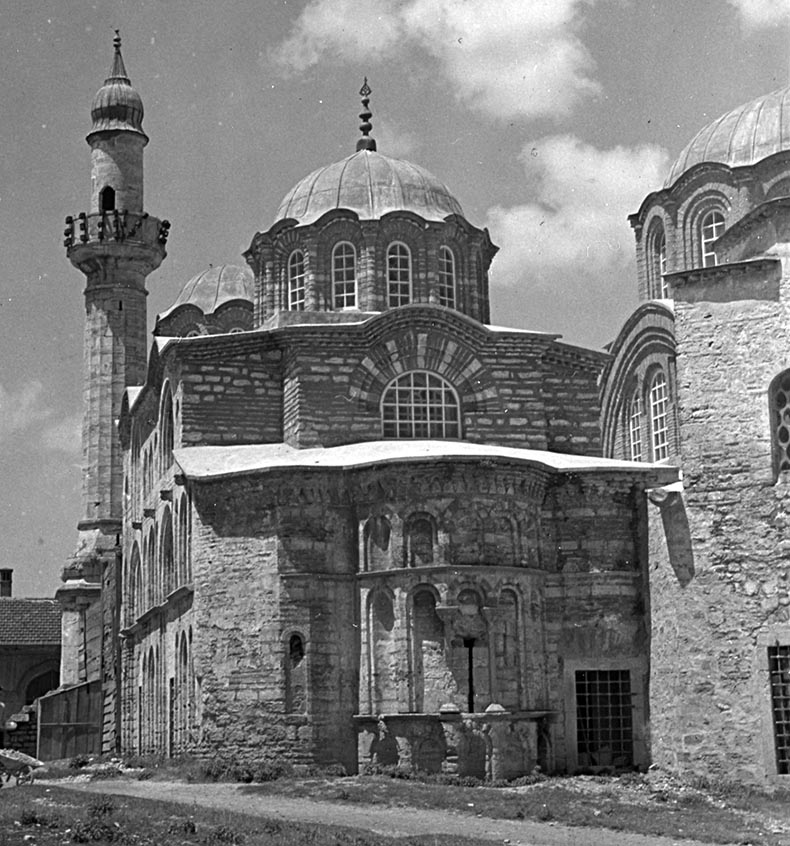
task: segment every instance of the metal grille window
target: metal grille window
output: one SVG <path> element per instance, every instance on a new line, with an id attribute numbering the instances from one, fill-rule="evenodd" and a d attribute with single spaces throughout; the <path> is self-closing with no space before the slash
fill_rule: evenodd
<path id="1" fill-rule="evenodd" d="M 628 423 L 629 423 L 629 436 L 630 456 L 632 461 L 643 461 L 641 429 L 642 431 L 642 402 L 638 389 L 634 394 L 630 403 Z"/>
<path id="2" fill-rule="evenodd" d="M 790 369 L 781 374 L 773 384 L 771 400 L 773 418 L 774 440 L 774 447 L 776 458 L 776 468 L 778 472 L 790 471 Z"/>
<path id="3" fill-rule="evenodd" d="M 700 226 L 700 242 L 703 267 L 715 266 L 717 263 L 717 257 L 712 244 L 723 234 L 725 225 L 724 217 L 720 211 L 714 210 L 707 213 L 702 219 Z"/>
<path id="4" fill-rule="evenodd" d="M 670 294 L 669 285 L 664 277 L 667 272 L 667 263 L 666 240 L 665 236 L 662 232 L 657 244 L 658 258 L 659 285 L 661 298 L 669 298 Z"/>
<path id="5" fill-rule="evenodd" d="M 451 250 L 447 246 L 442 246 L 439 251 L 438 298 L 440 304 L 450 308 L 455 308 L 455 265 L 454 256 Z"/>
<path id="6" fill-rule="evenodd" d="M 302 251 L 296 250 L 289 255 L 287 272 L 288 280 L 288 309 L 299 311 L 304 310 L 305 306 L 305 279 L 306 277 L 304 255 Z"/>
<path id="7" fill-rule="evenodd" d="M 460 438 L 460 413 L 458 397 L 452 387 L 438 375 L 423 371 L 412 371 L 397 378 L 388 386 L 383 395 L 381 404 L 382 432 L 384 438 Z"/>
<path id="8" fill-rule="evenodd" d="M 668 442 L 668 395 L 666 378 L 663 371 L 659 371 L 653 379 L 649 393 L 651 433 L 653 456 L 654 462 L 667 458 L 669 453 Z"/>
<path id="9" fill-rule="evenodd" d="M 340 242 L 333 248 L 332 259 L 333 303 L 335 309 L 356 308 L 356 252 L 354 246 L 348 242 Z"/>
<path id="10" fill-rule="evenodd" d="M 633 722 L 631 696 L 630 675 L 629 670 L 582 670 L 575 673 L 577 728 L 577 754 L 579 767 L 607 767 L 626 768 L 633 765 Z"/>
<path id="11" fill-rule="evenodd" d="M 783 646 L 778 645 L 768 648 L 771 699 L 773 719 L 777 770 L 778 775 L 790 774 L 790 646 Z"/>
<path id="12" fill-rule="evenodd" d="M 411 253 L 405 244 L 397 242 L 390 245 L 387 252 L 388 294 L 389 307 L 395 307 L 405 305 L 411 301 Z"/>

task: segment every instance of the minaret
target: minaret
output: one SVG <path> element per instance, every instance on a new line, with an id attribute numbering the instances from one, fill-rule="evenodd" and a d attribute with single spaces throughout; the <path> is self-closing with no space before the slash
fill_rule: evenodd
<path id="1" fill-rule="evenodd" d="M 106 564 L 115 563 L 122 516 L 123 469 L 121 449 L 116 424 L 126 387 L 144 383 L 148 337 L 146 325 L 146 277 L 162 263 L 170 224 L 147 215 L 143 205 L 143 151 L 149 140 L 142 128 L 143 105 L 126 72 L 121 52 L 121 38 L 116 30 L 113 61 L 109 77 L 95 95 L 91 109 L 92 127 L 86 139 L 91 149 L 91 202 L 89 212 L 67 217 L 64 244 L 70 262 L 86 276 L 83 381 L 84 412 L 82 434 L 83 465 L 81 518 L 78 527 L 80 535 L 76 554 L 63 570 L 63 585 L 57 593 L 64 607 L 62 682 L 77 682 L 92 678 L 101 661 L 89 645 L 92 626 L 87 608 L 97 602 Z M 68 620 L 69 607 L 82 613 Z"/>

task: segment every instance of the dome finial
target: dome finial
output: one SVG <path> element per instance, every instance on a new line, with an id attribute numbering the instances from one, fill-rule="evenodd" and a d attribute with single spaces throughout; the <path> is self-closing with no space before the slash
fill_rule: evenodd
<path id="1" fill-rule="evenodd" d="M 363 110 L 359 115 L 362 122 L 359 127 L 363 137 L 358 140 L 356 147 L 357 151 L 365 150 L 375 152 L 377 148 L 375 140 L 369 136 L 372 126 L 370 120 L 372 113 L 369 108 L 369 98 L 371 93 L 371 89 L 368 84 L 367 77 L 365 77 L 359 93 L 362 99 L 362 104 Z"/>

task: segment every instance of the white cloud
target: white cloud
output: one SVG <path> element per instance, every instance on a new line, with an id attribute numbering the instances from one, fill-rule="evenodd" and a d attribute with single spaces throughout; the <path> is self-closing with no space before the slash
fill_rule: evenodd
<path id="1" fill-rule="evenodd" d="M 790 5 L 784 0 L 729 0 L 730 4 L 735 7 L 741 16 L 744 23 L 747 27 L 755 29 L 763 27 L 785 24 L 790 20 Z"/>
<path id="2" fill-rule="evenodd" d="M 282 65 L 293 70 L 302 71 L 322 60 L 324 53 L 346 60 L 387 54 L 401 38 L 401 23 L 398 11 L 389 0 L 365 0 L 364 4 L 355 0 L 311 0 L 300 15 L 290 35 L 274 52 L 274 58 Z"/>
<path id="3" fill-rule="evenodd" d="M 14 390 L 9 390 L 0 384 L 0 441 L 4 440 L 13 433 L 24 430 L 49 417 L 52 411 L 42 403 L 43 384 L 36 380 L 31 380 Z"/>
<path id="4" fill-rule="evenodd" d="M 391 0 L 368 0 L 364 5 L 345 0 L 311 0 L 296 22 L 292 32 L 274 55 L 284 68 L 300 71 L 328 58 L 352 60 L 374 56 L 383 61 L 415 48 L 432 59 L 454 88 L 455 96 L 484 112 L 502 118 L 564 115 L 571 111 L 579 99 L 599 91 L 598 83 L 592 78 L 593 60 L 578 36 L 581 8 L 594 0 Z"/>
<path id="5" fill-rule="evenodd" d="M 69 454 L 78 454 L 81 450 L 82 417 L 82 413 L 76 413 L 63 419 L 45 428 L 42 434 L 43 445 L 48 449 Z"/>
<path id="6" fill-rule="evenodd" d="M 571 300 L 591 285 L 609 285 L 610 274 L 632 269 L 634 258 L 634 240 L 626 215 L 636 211 L 646 195 L 661 185 L 669 163 L 667 152 L 654 146 L 598 150 L 571 135 L 547 137 L 526 146 L 522 154 L 525 171 L 525 190 L 533 197 L 530 202 L 508 208 L 496 206 L 488 210 L 487 223 L 494 241 L 502 248 L 492 267 L 492 284 L 510 286 L 518 284 L 559 289 Z"/>
<path id="7" fill-rule="evenodd" d="M 386 155 L 396 158 L 409 158 L 419 146 L 418 140 L 414 134 L 394 126 L 384 118 L 376 120 L 376 126 L 373 134 L 377 142 L 377 149 Z"/>

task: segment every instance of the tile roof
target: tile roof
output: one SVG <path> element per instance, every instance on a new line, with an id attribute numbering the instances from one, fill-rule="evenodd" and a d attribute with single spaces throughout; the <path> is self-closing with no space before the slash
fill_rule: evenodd
<path id="1" fill-rule="evenodd" d="M 0 601 L 0 645 L 59 645 L 61 641 L 61 612 L 60 605 L 55 599 L 31 599 L 3 597 Z"/>

